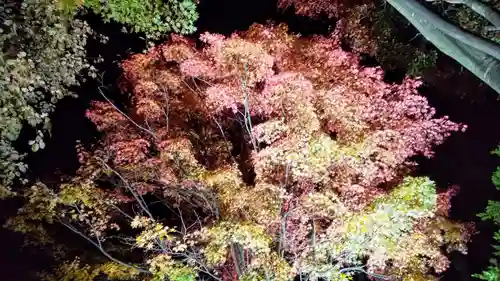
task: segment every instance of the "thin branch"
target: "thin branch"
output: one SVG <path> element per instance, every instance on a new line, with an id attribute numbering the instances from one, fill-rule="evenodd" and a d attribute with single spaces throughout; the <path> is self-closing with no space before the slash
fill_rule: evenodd
<path id="1" fill-rule="evenodd" d="M 285 243 L 287 232 L 287 220 L 288 212 L 284 213 L 281 224 L 281 231 L 279 239 L 278 253 L 282 258 L 284 255 Z"/>
<path id="2" fill-rule="evenodd" d="M 122 210 L 117 206 L 114 204 L 109 203 L 104 200 L 100 202 L 104 202 L 109 205 L 113 207 L 117 210 L 123 215 L 128 218 L 128 219 L 133 220 L 133 217 L 128 214 Z"/>
<path id="3" fill-rule="evenodd" d="M 194 78 L 199 80 L 205 83 L 210 86 L 214 86 L 214 84 L 210 83 L 212 82 L 207 81 L 204 79 L 198 77 L 194 77 Z"/>
<path id="4" fill-rule="evenodd" d="M 152 136 L 153 136 L 153 138 L 157 139 L 156 135 L 151 131 L 135 122 L 135 121 L 126 114 L 115 105 L 114 104 L 103 92 L 99 87 L 98 89 L 100 93 L 106 100 L 110 104 L 121 114 L 132 123 L 140 129 L 146 132 Z"/>
<path id="5" fill-rule="evenodd" d="M 316 260 L 316 228 L 314 218 L 313 218 L 311 222 L 312 228 L 311 240 L 311 244 L 313 256 L 313 260 Z"/>
<path id="6" fill-rule="evenodd" d="M 169 130 L 169 116 L 170 112 L 169 99 L 168 93 L 163 87 L 162 93 L 161 91 L 163 98 L 164 96 L 165 102 L 166 104 L 164 108 L 162 108 L 162 111 L 166 120 L 166 127 L 167 133 Z"/>
<path id="7" fill-rule="evenodd" d="M 69 224 L 64 222 L 61 220 L 59 220 L 60 223 L 75 233 L 82 237 L 93 245 L 100 250 L 101 253 L 111 260 L 121 265 L 125 266 L 129 268 L 132 268 L 142 273 L 152 274 L 151 273 L 151 272 L 145 269 L 140 268 L 129 264 L 117 259 L 112 256 L 106 251 L 103 248 L 100 240 L 98 238 L 98 243 L 97 243 L 84 234 L 80 232 L 80 231 Z"/>
<path id="8" fill-rule="evenodd" d="M 108 241 L 110 239 L 117 239 L 119 243 L 123 244 L 127 246 L 128 246 L 133 249 L 133 248 L 137 248 L 136 241 L 136 239 L 131 237 L 125 237 L 114 235 L 107 237 Z"/>
<path id="9" fill-rule="evenodd" d="M 182 212 L 178 206 L 177 209 L 179 213 L 179 215 L 178 215 L 181 221 L 182 228 L 181 233 L 184 235 L 186 235 L 186 231 L 187 231 L 184 221 L 183 217 Z"/>
<path id="10" fill-rule="evenodd" d="M 183 256 L 190 260 L 191 260 L 195 262 L 200 266 L 202 267 L 201 271 L 207 274 L 216 280 L 222 280 L 210 273 L 210 271 L 205 264 L 198 259 L 198 257 L 196 257 L 196 253 L 192 252 L 189 253 L 192 255 L 188 255 L 184 253 L 173 253 L 175 254 Z"/>
<path id="11" fill-rule="evenodd" d="M 216 118 L 211 113 L 210 116 L 215 123 L 219 129 L 225 141 L 228 142 L 228 138 L 226 136 L 222 127 Z M 201 93 L 194 90 L 188 83 L 183 80 L 182 80 L 185 85 L 194 93 L 199 96 L 201 96 Z M 234 163 L 237 163 L 236 159 L 234 157 L 231 153 L 231 150 L 229 146 L 228 147 L 228 151 L 231 156 L 231 160 L 232 159 Z M 211 86 L 213 86 L 213 84 L 212 84 L 207 81 L 197 78 L 198 79 L 206 83 Z M 199 91 L 199 88 L 195 82 L 195 85 Z M 219 217 L 218 210 L 217 211 L 217 218 Z"/>
<path id="12" fill-rule="evenodd" d="M 211 116 L 213 120 L 219 129 L 223 137 L 226 142 L 229 142 L 227 137 L 226 136 L 222 127 L 218 121 L 214 116 Z M 233 155 L 232 156 L 231 150 L 229 145 L 227 145 L 227 149 L 229 153 L 231 156 L 232 161 L 237 164 L 238 163 Z M 217 219 L 218 217 L 218 211 L 217 213 Z"/>
<path id="13" fill-rule="evenodd" d="M 244 75 L 242 78 L 242 90 L 244 94 L 245 123 L 245 126 L 248 134 L 252 142 L 252 144 L 255 150 L 258 151 L 258 148 L 257 143 L 252 133 L 253 128 L 251 118 L 249 102 L 249 98 L 247 90 L 247 83 L 246 79 L 247 71 L 247 66 L 245 61 L 244 68 Z"/>
<path id="14" fill-rule="evenodd" d="M 197 94 L 200 98 L 201 94 L 195 91 L 186 81 L 182 80 L 182 81 L 192 92 L 196 94 Z"/>
<path id="15" fill-rule="evenodd" d="M 238 257 L 236 253 L 236 248 L 237 246 L 233 243 L 231 243 L 230 246 L 231 255 L 232 257 L 234 266 L 237 273 L 238 278 L 240 278 L 242 275 L 242 271 L 241 266 L 238 260 Z"/>
<path id="16" fill-rule="evenodd" d="M 119 173 L 111 167 L 101 159 L 100 160 L 103 166 L 110 170 L 120 178 L 125 184 L 127 188 L 132 194 L 139 204 L 141 208 L 145 211 L 152 220 L 154 220 L 154 218 L 147 207 L 147 205 L 144 200 L 140 194 L 136 194 L 135 190 L 131 187 L 127 180 Z"/>
<path id="17" fill-rule="evenodd" d="M 201 230 L 202 226 L 203 227 L 199 216 L 197 212 L 195 211 L 197 210 L 193 210 L 194 213 L 196 217 L 197 218 L 195 223 L 198 223 Z"/>

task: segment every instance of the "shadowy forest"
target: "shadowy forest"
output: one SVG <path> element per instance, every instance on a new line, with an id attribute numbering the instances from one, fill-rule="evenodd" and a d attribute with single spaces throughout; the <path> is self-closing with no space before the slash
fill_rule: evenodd
<path id="1" fill-rule="evenodd" d="M 462 281 L 477 280 L 500 281 L 500 130 L 495 129 L 500 120 L 500 0 L 283 0 L 273 1 L 183 0 L 0 0 L 0 215 L 0 280 L 109 281 L 121 280 L 168 281 Z"/>

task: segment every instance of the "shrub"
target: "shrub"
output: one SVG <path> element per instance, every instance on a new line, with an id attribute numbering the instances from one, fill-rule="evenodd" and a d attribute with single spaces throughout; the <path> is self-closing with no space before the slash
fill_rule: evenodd
<path id="1" fill-rule="evenodd" d="M 25 124 L 37 129 L 37 137 L 29 143 L 34 151 L 45 148 L 44 135 L 50 133 L 50 121 L 49 116 L 56 106 L 57 101 L 65 97 L 74 95 L 68 87 L 79 85 L 82 77 L 80 75 L 86 71 L 95 76 L 95 69 L 87 62 L 85 46 L 88 35 L 92 32 L 85 22 L 75 19 L 59 8 L 57 1 L 45 0 L 25 0 L 20 3 L 16 1 L 2 1 L 0 13 L 3 21 L 0 31 L 0 44 L 2 48 L 2 53 L 0 57 L 0 71 L 2 78 L 0 85 L 0 165 L 0 195 L 4 196 L 9 193 L 9 186 L 26 171 L 27 167 L 22 161 L 23 155 L 13 147 L 13 143 L 18 137 L 22 128 Z"/>

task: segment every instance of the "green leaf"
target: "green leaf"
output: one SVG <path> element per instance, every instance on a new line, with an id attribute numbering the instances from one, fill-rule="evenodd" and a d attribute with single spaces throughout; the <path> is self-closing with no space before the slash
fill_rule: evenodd
<path id="1" fill-rule="evenodd" d="M 491 178 L 491 179 L 493 183 L 497 189 L 498 190 L 500 190 L 500 167 L 497 167 L 497 168 L 494 172 Z"/>

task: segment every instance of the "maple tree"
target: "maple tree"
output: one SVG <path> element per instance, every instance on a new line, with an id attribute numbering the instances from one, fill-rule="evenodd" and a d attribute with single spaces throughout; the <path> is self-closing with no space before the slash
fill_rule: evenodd
<path id="1" fill-rule="evenodd" d="M 443 250 L 465 252 L 473 226 L 451 221 L 446 217 L 455 189 L 437 195 L 435 184 L 427 177 L 412 177 L 407 174 L 415 164 L 410 157 L 418 155 L 433 156 L 432 147 L 441 143 L 453 132 L 464 130 L 465 126 L 435 115 L 435 111 L 417 91 L 421 83 L 408 77 L 400 84 L 385 83 L 381 68 L 359 66 L 359 56 L 341 49 L 338 35 L 302 37 L 288 33 L 286 26 L 253 25 L 249 30 L 228 36 L 206 33 L 200 36 L 201 49 L 196 41 L 175 35 L 166 43 L 151 49 L 145 54 L 137 54 L 122 63 L 123 79 L 120 84 L 122 91 L 131 93 L 130 105 L 122 109 L 109 102 L 95 101 L 86 114 L 103 134 L 101 146 L 91 151 L 80 148 L 81 169 L 73 180 L 54 189 L 39 183 L 27 192 L 28 203 L 7 223 L 18 231 L 43 233 L 37 222 L 59 222 L 91 243 L 113 262 L 112 273 L 123 277 L 141 274 L 154 280 L 194 280 L 197 276 L 217 280 L 288 280 L 298 275 L 311 279 L 350 280 L 354 274 L 365 273 L 373 279 L 437 280 L 434 273 L 443 273 L 450 264 Z M 107 251 L 106 243 L 119 243 L 142 251 L 143 260 L 125 260 Z M 111 270 L 109 265 L 95 269 L 81 267 L 87 277 Z M 64 264 L 63 268 L 81 268 L 78 262 Z"/>

